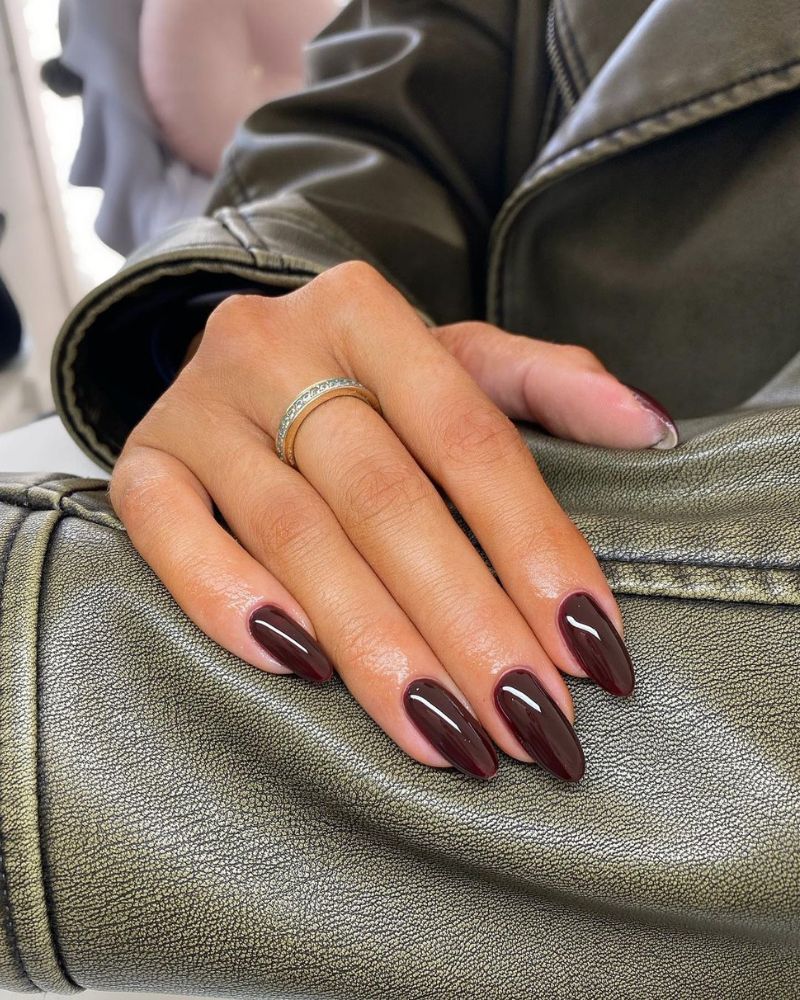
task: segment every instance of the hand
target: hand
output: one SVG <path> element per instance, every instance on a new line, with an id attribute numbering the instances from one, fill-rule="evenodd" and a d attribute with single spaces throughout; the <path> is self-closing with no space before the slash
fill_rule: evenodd
<path id="1" fill-rule="evenodd" d="M 676 442 L 675 429 L 624 386 L 587 349 L 515 336 L 483 323 L 469 322 L 429 329 L 399 292 L 366 263 L 355 261 L 333 267 L 296 291 L 278 297 L 233 296 L 213 311 L 193 358 L 129 436 L 112 476 L 110 497 L 134 544 L 190 618 L 211 638 L 257 668 L 324 682 L 335 668 L 357 701 L 401 748 L 418 761 L 488 779 L 498 768 L 494 744 L 519 761 L 536 762 L 566 781 L 580 778 L 585 761 L 573 727 L 573 703 L 561 673 L 591 677 L 612 694 L 629 695 L 634 682 L 619 609 L 587 541 L 556 501 L 509 416 L 534 420 L 554 434 L 597 445 L 633 448 Z M 338 375 L 352 376 L 378 394 L 384 417 L 356 398 L 342 397 L 326 402 L 304 419 L 295 441 L 296 470 L 278 460 L 273 439 L 288 403 L 311 382 Z M 435 484 L 450 497 L 471 527 L 499 576 L 499 583 L 455 522 Z M 228 532 L 214 518 L 214 505 L 224 518 Z"/>

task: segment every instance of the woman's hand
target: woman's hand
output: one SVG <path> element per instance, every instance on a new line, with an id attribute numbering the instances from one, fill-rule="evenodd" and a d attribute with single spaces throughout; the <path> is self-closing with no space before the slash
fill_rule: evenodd
<path id="1" fill-rule="evenodd" d="M 675 428 L 612 376 L 589 350 L 512 335 L 473 321 L 429 330 L 404 298 L 368 264 L 354 261 L 331 268 L 297 291 L 277 297 L 231 296 L 214 311 L 193 358 L 131 434 L 113 472 L 110 497 L 134 544 L 191 619 L 215 641 L 260 669 L 325 681 L 335 668 L 360 704 L 403 750 L 422 763 L 489 778 L 498 768 L 494 744 L 520 761 L 537 762 L 563 779 L 577 780 L 584 771 L 583 754 L 571 725 L 574 708 L 561 672 L 590 677 L 613 694 L 628 695 L 634 675 L 623 641 L 620 611 L 587 541 L 553 497 L 509 416 L 534 420 L 556 435 L 598 445 L 632 448 L 676 443 Z M 295 440 L 296 470 L 280 461 L 273 448 L 277 427 L 289 402 L 312 382 L 335 376 L 353 377 L 377 393 L 384 417 L 356 398 L 330 399 L 305 418 Z M 499 576 L 499 583 L 457 525 L 434 483 L 450 497 L 471 527 Z M 216 505 L 231 533 L 214 518 Z"/>

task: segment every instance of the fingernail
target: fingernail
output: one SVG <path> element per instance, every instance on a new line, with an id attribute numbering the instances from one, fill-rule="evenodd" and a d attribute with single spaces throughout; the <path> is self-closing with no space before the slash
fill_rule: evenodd
<path id="1" fill-rule="evenodd" d="M 640 403 L 657 417 L 663 427 L 663 435 L 659 441 L 649 447 L 656 449 L 672 449 L 679 443 L 679 432 L 673 419 L 666 409 L 653 397 L 643 390 L 629 384 L 623 383 L 629 388 Z"/>
<path id="2" fill-rule="evenodd" d="M 485 779 L 491 778 L 498 770 L 498 759 L 493 745 L 480 723 L 462 704 L 437 682 L 425 678 L 412 681 L 404 691 L 404 705 L 413 723 L 435 748 L 457 768 L 468 775 Z"/>
<path id="3" fill-rule="evenodd" d="M 333 673 L 333 666 L 316 642 L 305 629 L 275 606 L 268 605 L 258 609 L 251 614 L 249 622 L 251 633 L 259 644 L 274 658 L 303 678 L 319 683 L 329 680 Z"/>
<path id="4" fill-rule="evenodd" d="M 561 604 L 557 616 L 561 632 L 568 646 L 586 673 L 604 689 L 613 694 L 625 696 L 630 694 L 634 685 L 634 675 L 633 666 L 625 644 L 606 615 L 589 595 L 584 593 L 574 593 L 567 596 Z"/>
<path id="5" fill-rule="evenodd" d="M 559 707 L 527 669 L 515 668 L 505 672 L 493 689 L 495 704 L 528 754 L 544 768 L 561 780 L 578 781 L 585 772 L 584 754 L 574 729 Z"/>

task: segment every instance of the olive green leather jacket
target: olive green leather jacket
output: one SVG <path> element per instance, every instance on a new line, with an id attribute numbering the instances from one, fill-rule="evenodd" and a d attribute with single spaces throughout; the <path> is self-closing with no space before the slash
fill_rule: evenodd
<path id="1" fill-rule="evenodd" d="M 108 503 L 104 483 L 49 472 L 0 480 L 0 861 L 0 985 L 18 990 L 141 989 L 253 997 L 347 1000 L 651 1000 L 800 998 L 800 683 L 800 18 L 795 0 L 366 0 L 350 4 L 308 49 L 308 90 L 265 106 L 242 125 L 206 217 L 175 226 L 78 305 L 63 327 L 52 361 L 58 407 L 73 436 L 109 469 L 129 432 L 164 387 L 152 346 L 178 358 L 187 340 L 186 303 L 207 292 L 255 288 L 278 294 L 349 258 L 372 261 L 432 324 L 481 317 L 514 331 L 588 345 L 620 377 L 651 392 L 677 415 L 682 442 L 674 451 L 601 449 L 520 427 L 552 490 L 593 546 L 620 604 L 638 681 L 634 697 L 610 702 L 595 686 L 570 679 L 588 772 L 575 788 L 508 758 L 489 784 L 424 767 L 400 752 L 335 678 L 324 689 L 257 672 L 213 644 L 183 615 L 132 547 Z"/>
<path id="2" fill-rule="evenodd" d="M 588 346 L 623 380 L 647 389 L 678 417 L 716 413 L 755 392 L 797 350 L 800 309 L 800 100 L 800 16 L 793 0 L 557 0 L 548 10 L 543 0 L 366 0 L 349 4 L 307 50 L 308 89 L 260 108 L 241 127 L 218 182 L 208 217 L 178 224 L 135 255 L 121 272 L 86 298 L 66 322 L 52 361 L 58 409 L 80 444 L 101 464 L 110 466 L 129 432 L 164 387 L 151 358 L 151 329 L 197 292 L 258 285 L 273 293 L 302 284 L 335 263 L 358 257 L 371 262 L 435 324 L 482 317 L 512 331 Z"/>

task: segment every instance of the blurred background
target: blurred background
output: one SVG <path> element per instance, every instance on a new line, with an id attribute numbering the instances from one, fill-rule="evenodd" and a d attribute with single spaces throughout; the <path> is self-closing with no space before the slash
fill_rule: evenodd
<path id="1" fill-rule="evenodd" d="M 213 174 L 238 122 L 265 101 L 303 87 L 302 48 L 343 6 L 342 0 L 0 0 L 0 397 L 0 433 L 22 426 L 53 410 L 48 374 L 52 345 L 65 316 L 86 291 L 111 275 L 130 251 L 171 222 L 202 212 Z"/>

